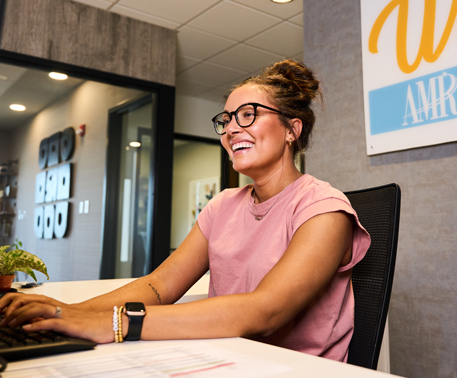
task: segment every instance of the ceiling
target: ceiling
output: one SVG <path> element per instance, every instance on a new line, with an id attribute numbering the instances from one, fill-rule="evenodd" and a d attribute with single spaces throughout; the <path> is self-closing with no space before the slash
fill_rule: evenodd
<path id="1" fill-rule="evenodd" d="M 228 89 L 233 85 L 271 63 L 286 57 L 303 60 L 303 0 L 297 0 L 284 4 L 274 3 L 270 0 L 72 0 L 177 31 L 177 74 L 176 87 L 177 93 L 220 102 Z"/>
<path id="2" fill-rule="evenodd" d="M 83 82 L 83 80 L 69 77 L 66 81 L 57 81 L 52 79 L 48 76 L 48 72 L 28 69 L 24 68 L 0 63 L 0 129 L 4 129 L 16 127 L 45 108 L 57 99 L 72 91 Z M 21 112 L 16 112 L 9 109 L 9 104 L 26 104 L 26 110 Z"/>

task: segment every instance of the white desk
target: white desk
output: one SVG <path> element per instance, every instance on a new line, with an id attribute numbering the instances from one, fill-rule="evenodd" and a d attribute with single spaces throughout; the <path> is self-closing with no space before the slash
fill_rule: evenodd
<path id="1" fill-rule="evenodd" d="M 229 338 L 225 339 L 216 339 L 204 340 L 207 343 L 249 356 L 268 360 L 292 367 L 291 371 L 277 375 L 271 375 L 268 377 L 307 377 L 332 378 L 337 377 L 346 378 L 394 377 L 391 375 L 366 369 L 325 359 L 241 338 Z M 20 368 L 37 367 L 57 362 L 72 361 L 79 361 L 83 362 L 85 358 L 110 355 L 116 353 L 150 349 L 191 343 L 195 340 L 179 340 L 177 341 L 149 341 L 127 342 L 120 344 L 111 343 L 97 346 L 95 350 L 60 355 L 18 362 L 9 363 L 6 372 L 11 372 Z M 83 281 L 76 282 L 46 283 L 42 286 L 32 289 L 20 290 L 29 293 L 44 294 L 69 303 L 81 301 L 110 291 L 130 281 L 129 279 L 121 279 L 117 280 Z M 206 298 L 208 288 L 209 276 L 206 275 L 190 289 L 180 301 L 181 303 Z"/>
<path id="2" fill-rule="evenodd" d="M 110 279 L 106 280 L 83 281 L 63 282 L 58 282 L 44 283 L 43 285 L 29 289 L 20 289 L 20 283 L 13 283 L 13 287 L 18 289 L 18 291 L 29 294 L 40 294 L 48 296 L 65 303 L 78 303 L 114 290 L 130 282 L 134 281 L 134 279 Z M 209 283 L 209 275 L 205 275 L 176 303 L 184 303 L 207 298 Z"/>

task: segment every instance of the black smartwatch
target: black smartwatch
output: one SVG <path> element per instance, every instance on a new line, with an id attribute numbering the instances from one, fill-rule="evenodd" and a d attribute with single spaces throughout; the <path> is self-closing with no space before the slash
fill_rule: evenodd
<path id="1" fill-rule="evenodd" d="M 143 323 L 144 316 L 146 315 L 146 310 L 144 304 L 140 302 L 127 302 L 124 307 L 124 311 L 129 319 L 129 324 L 128 333 L 125 340 L 130 341 L 135 341 L 140 339 Z"/>

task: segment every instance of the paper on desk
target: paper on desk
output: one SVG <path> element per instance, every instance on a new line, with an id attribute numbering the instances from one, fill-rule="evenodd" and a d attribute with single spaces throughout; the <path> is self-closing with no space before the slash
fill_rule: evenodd
<path id="1" fill-rule="evenodd" d="M 76 377 L 81 378 L 87 377 L 96 378 L 114 378 L 131 377 L 140 378 L 144 377 L 167 378 L 181 377 L 186 378 L 199 377 L 210 378 L 214 377 L 221 378 L 247 378 L 264 377 L 289 371 L 290 367 L 266 360 L 245 355 L 220 347 L 216 347 L 203 342 L 195 342 L 195 343 L 137 351 L 107 356 L 88 358 L 55 363 L 43 366 L 3 372 L 1 377 L 6 378 Z"/>

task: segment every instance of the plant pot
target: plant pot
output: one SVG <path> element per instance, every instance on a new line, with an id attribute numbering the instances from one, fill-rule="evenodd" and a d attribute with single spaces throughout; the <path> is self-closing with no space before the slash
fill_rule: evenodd
<path id="1" fill-rule="evenodd" d="M 15 276 L 14 274 L 12 275 L 4 276 L 0 276 L 0 292 L 9 292 L 11 288 L 13 280 Z"/>

